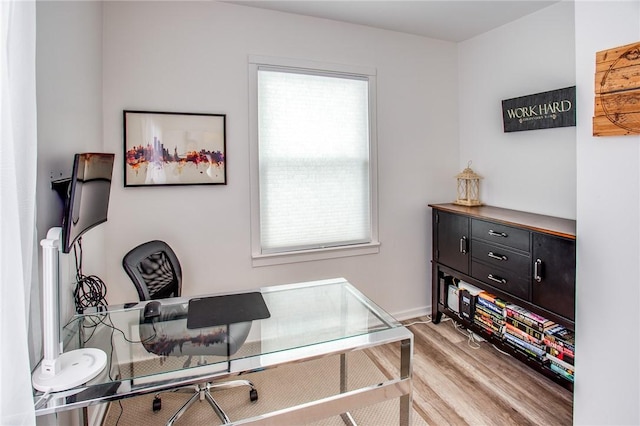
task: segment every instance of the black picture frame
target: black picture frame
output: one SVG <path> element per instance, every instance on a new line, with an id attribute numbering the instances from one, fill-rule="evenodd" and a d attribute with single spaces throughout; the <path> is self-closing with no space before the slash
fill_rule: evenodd
<path id="1" fill-rule="evenodd" d="M 227 185 L 226 130 L 226 114 L 145 111 L 123 110 L 124 141 L 124 187 L 161 186 L 194 185 Z"/>

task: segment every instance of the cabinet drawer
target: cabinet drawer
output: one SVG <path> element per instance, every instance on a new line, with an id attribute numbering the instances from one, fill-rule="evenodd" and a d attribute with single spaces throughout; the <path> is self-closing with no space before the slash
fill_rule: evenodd
<path id="1" fill-rule="evenodd" d="M 524 251 L 529 252 L 530 248 L 530 232 L 525 230 L 490 222 L 479 220 L 472 220 L 472 238 L 486 241 L 503 245 Z"/>
<path id="2" fill-rule="evenodd" d="M 517 276 L 527 280 L 530 275 L 530 257 L 519 252 L 516 252 L 503 247 L 476 240 L 472 240 L 471 246 L 472 248 L 471 252 L 474 259 L 487 264 L 511 271 Z"/>
<path id="3" fill-rule="evenodd" d="M 528 280 L 521 278 L 515 273 L 511 271 L 493 266 L 486 265 L 477 261 L 473 260 L 471 268 L 472 277 L 477 279 L 503 291 L 525 300 L 530 300 L 530 284 Z"/>

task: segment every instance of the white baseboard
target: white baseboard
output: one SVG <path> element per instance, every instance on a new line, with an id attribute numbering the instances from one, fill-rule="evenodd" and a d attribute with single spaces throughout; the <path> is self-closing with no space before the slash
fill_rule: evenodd
<path id="1" fill-rule="evenodd" d="M 421 316 L 430 315 L 431 313 L 431 305 L 427 306 L 413 309 L 392 313 L 393 317 L 400 321 L 416 318 Z"/>

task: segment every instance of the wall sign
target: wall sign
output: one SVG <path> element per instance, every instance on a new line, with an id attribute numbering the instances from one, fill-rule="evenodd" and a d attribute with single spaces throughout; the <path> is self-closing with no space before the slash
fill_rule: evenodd
<path id="1" fill-rule="evenodd" d="M 593 121 L 593 136 L 640 135 L 640 42 L 601 51 L 596 53 L 595 98 L 595 105 Z"/>
<path id="2" fill-rule="evenodd" d="M 504 132 L 511 132 L 560 127 L 576 126 L 575 105 L 575 86 L 504 100 L 502 102 Z"/>

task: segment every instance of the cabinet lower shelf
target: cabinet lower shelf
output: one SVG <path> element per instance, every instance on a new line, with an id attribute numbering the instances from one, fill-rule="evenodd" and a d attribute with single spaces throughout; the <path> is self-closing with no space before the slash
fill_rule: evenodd
<path id="1" fill-rule="evenodd" d="M 452 320 L 480 336 L 501 351 L 506 353 L 565 388 L 571 391 L 574 389 L 574 383 L 549 368 L 541 362 L 518 350 L 514 347 L 506 343 L 502 338 L 489 334 L 484 330 L 471 321 L 463 318 L 456 312 L 443 305 L 438 305 L 437 314 L 432 318 L 433 324 L 437 324 L 441 321 L 442 313 Z"/>
<path id="2" fill-rule="evenodd" d="M 450 275 L 483 289 L 501 298 L 531 311 L 571 330 L 575 330 L 575 325 L 574 321 L 544 309 L 527 301 L 505 292 L 497 287 L 489 285 L 485 282 L 479 281 L 468 275 L 459 273 L 453 269 L 438 263 L 432 263 L 432 271 L 435 282 L 432 285 L 434 307 L 438 304 L 442 306 L 446 297 L 444 292 L 447 289 L 439 285 L 439 277 L 443 274 Z"/>

